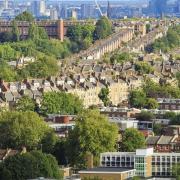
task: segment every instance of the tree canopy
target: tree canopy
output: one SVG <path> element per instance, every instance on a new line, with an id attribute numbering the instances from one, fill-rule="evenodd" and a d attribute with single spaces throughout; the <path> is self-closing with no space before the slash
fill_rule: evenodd
<path id="1" fill-rule="evenodd" d="M 152 47 L 153 51 L 160 51 L 160 50 L 164 52 L 167 52 L 174 48 L 178 47 L 180 44 L 180 25 L 177 25 L 177 26 L 169 28 L 169 29 L 166 36 L 158 39 L 152 44 Z"/>
<path id="2" fill-rule="evenodd" d="M 141 90 L 134 90 L 130 92 L 130 96 L 129 101 L 132 107 L 141 108 L 145 106 L 146 104 L 146 94 Z"/>
<path id="3" fill-rule="evenodd" d="M 118 136 L 118 128 L 115 124 L 111 124 L 105 116 L 101 115 L 99 111 L 93 110 L 87 110 L 89 111 L 85 111 L 76 118 L 76 124 L 73 130 L 71 131 L 67 140 L 68 146 L 67 144 L 68 150 L 67 148 L 68 153 L 69 161 L 72 165 L 75 165 L 79 167 L 83 167 L 87 165 L 86 164 L 85 158 L 87 153 L 91 153 L 96 161 L 99 157 L 100 153 L 104 152 L 108 152 L 115 151 L 116 144 Z"/>
<path id="4" fill-rule="evenodd" d="M 170 84 L 162 83 L 164 84 L 156 83 L 154 82 L 149 79 L 147 79 L 144 84 L 142 88 L 143 89 L 136 89 L 131 91 L 130 94 L 129 98 L 129 102 L 132 107 L 141 108 L 156 109 L 160 106 L 159 105 L 156 99 L 159 98 L 180 98 L 180 91 L 179 87 L 171 86 Z"/>
<path id="5" fill-rule="evenodd" d="M 20 21 L 26 21 L 30 22 L 34 21 L 34 18 L 32 14 L 26 11 L 24 11 L 24 12 L 20 14 L 15 17 L 15 20 Z"/>
<path id="6" fill-rule="evenodd" d="M 40 110 L 43 114 L 68 114 L 75 115 L 79 113 L 83 110 L 83 106 L 82 102 L 77 96 L 70 94 L 69 94 L 62 92 L 49 92 L 44 94 L 42 100 L 42 104 Z"/>
<path id="7" fill-rule="evenodd" d="M 138 73 L 142 75 L 145 74 L 149 74 L 153 72 L 154 70 L 152 66 L 147 63 L 142 61 L 143 62 L 137 62 L 135 65 L 135 69 Z"/>
<path id="8" fill-rule="evenodd" d="M 52 58 L 48 58 L 44 57 L 40 59 L 35 61 L 36 62 L 31 63 L 24 68 L 23 70 L 19 70 L 19 73 L 21 73 L 21 77 L 25 76 L 23 77 L 25 78 L 29 77 L 40 78 L 47 77 L 56 75 L 58 71 L 57 61 L 54 59 Z"/>
<path id="9" fill-rule="evenodd" d="M 98 96 L 99 96 L 99 97 L 102 101 L 104 104 L 104 106 L 108 106 L 110 104 L 109 93 L 109 89 L 107 86 L 106 88 L 102 88 Z"/>
<path id="10" fill-rule="evenodd" d="M 93 35 L 95 28 L 95 26 L 90 24 L 89 24 L 87 25 L 76 25 L 70 26 L 67 30 L 67 37 L 69 37 L 73 44 L 72 48 L 71 46 L 73 52 L 77 52 L 82 49 L 86 49 L 92 44 L 93 40 Z"/>
<path id="11" fill-rule="evenodd" d="M 155 118 L 154 114 L 153 114 L 150 112 L 146 111 L 142 111 L 141 113 L 137 115 L 136 119 L 140 120 L 141 121 L 151 121 Z"/>
<path id="12" fill-rule="evenodd" d="M 112 25 L 110 21 L 107 17 L 104 16 L 102 17 L 97 21 L 96 26 L 94 33 L 94 38 L 95 40 L 99 39 L 103 39 L 107 37 L 111 34 L 112 34 Z"/>
<path id="13" fill-rule="evenodd" d="M 35 109 L 35 104 L 34 100 L 28 97 L 28 96 L 24 96 L 20 99 L 19 100 L 16 105 L 15 109 L 18 111 L 34 111 Z"/>
<path id="14" fill-rule="evenodd" d="M 28 149 L 32 149 L 37 148 L 37 147 L 48 132 L 52 131 L 51 130 L 46 124 L 41 117 L 39 117 L 37 113 L 27 111 L 27 112 L 6 111 L 0 113 L 0 148 L 21 148 L 24 146 L 28 148 Z"/>
<path id="15" fill-rule="evenodd" d="M 27 152 L 29 153 L 18 154 L 10 157 L 0 164 L 0 180 L 18 180 L 33 179 L 38 177 L 53 178 L 58 179 L 63 178 L 58 166 L 58 164 L 55 158 L 51 155 L 42 153 L 43 152 L 37 151 Z"/>
<path id="16" fill-rule="evenodd" d="M 138 131 L 139 130 L 132 128 L 128 128 L 130 129 L 126 129 L 124 133 L 122 135 L 122 141 L 120 145 L 121 150 L 125 152 L 132 152 L 139 148 L 143 148 L 145 145 L 145 139 L 142 133 Z"/>
<path id="17" fill-rule="evenodd" d="M 117 63 L 121 63 L 121 64 L 125 62 L 133 60 L 132 59 L 132 55 L 130 53 L 124 52 L 122 52 L 118 53 L 120 52 L 116 53 L 110 58 L 110 60 L 112 64 Z"/>

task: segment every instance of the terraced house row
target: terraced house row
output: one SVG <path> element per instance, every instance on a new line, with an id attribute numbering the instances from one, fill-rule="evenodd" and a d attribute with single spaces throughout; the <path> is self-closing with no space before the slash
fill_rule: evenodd
<path id="1" fill-rule="evenodd" d="M 88 75 L 86 74 L 72 75 L 68 76 L 50 77 L 46 79 L 27 79 L 21 82 L 12 82 L 6 83 L 8 82 L 1 81 L 0 86 L 0 102 L 1 106 L 12 106 L 24 95 L 28 96 L 36 100 L 37 103 L 40 103 L 42 94 L 45 92 L 57 91 L 61 91 L 74 94 L 78 96 L 79 98 L 83 100 L 85 108 L 93 105 L 100 105 L 104 103 L 100 100 L 98 96 L 102 88 L 108 87 L 110 91 L 109 97 L 113 105 L 117 105 L 124 101 L 128 99 L 129 90 L 134 87 L 141 86 L 142 82 L 142 77 L 130 76 L 126 79 L 124 79 L 118 75 L 114 76 L 112 75 L 110 76 L 103 73 L 93 73 Z"/>

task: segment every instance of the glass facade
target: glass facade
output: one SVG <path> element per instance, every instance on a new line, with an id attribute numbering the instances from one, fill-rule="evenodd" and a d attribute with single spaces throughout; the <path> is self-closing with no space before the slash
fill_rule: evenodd
<path id="1" fill-rule="evenodd" d="M 137 156 L 139 157 L 135 157 L 135 167 L 134 167 L 136 170 L 136 175 L 142 177 L 146 177 L 146 166 L 145 157 L 141 157 Z"/>
<path id="2" fill-rule="evenodd" d="M 106 153 L 101 154 L 101 166 L 104 167 L 115 167 L 130 168 L 134 168 L 136 171 L 136 176 L 145 177 L 153 176 L 154 177 L 168 177 L 172 175 L 172 169 L 175 164 L 180 163 L 180 153 L 154 153 L 150 155 L 146 154 L 147 155 L 136 154 L 135 152 L 133 153 L 126 153 L 120 152 L 118 153 L 110 153 L 106 154 Z"/>

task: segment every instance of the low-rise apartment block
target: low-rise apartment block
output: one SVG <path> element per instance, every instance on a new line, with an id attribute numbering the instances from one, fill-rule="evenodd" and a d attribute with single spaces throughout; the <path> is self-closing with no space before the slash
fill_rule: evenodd
<path id="1" fill-rule="evenodd" d="M 172 170 L 173 166 L 180 162 L 180 153 L 154 153 L 153 148 L 148 148 L 146 149 L 137 149 L 136 152 L 112 152 L 102 153 L 100 157 L 100 167 L 107 168 L 111 167 L 116 168 L 125 168 L 129 169 L 130 168 L 135 169 L 135 172 L 136 176 L 139 176 L 143 178 L 154 177 L 168 177 L 172 176 Z"/>

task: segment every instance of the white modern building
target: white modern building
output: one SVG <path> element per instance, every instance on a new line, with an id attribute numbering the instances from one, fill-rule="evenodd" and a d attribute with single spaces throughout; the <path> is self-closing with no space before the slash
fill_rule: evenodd
<path id="1" fill-rule="evenodd" d="M 153 177 L 171 177 L 172 175 L 172 171 L 173 167 L 179 163 L 180 163 L 180 153 L 155 153 L 153 152 L 153 148 L 149 148 L 145 149 L 137 149 L 136 152 L 110 152 L 102 153 L 100 156 L 100 166 L 106 168 L 104 167 L 110 168 L 108 167 L 121 168 L 132 168 L 136 170 L 136 176 L 139 176 L 144 178 Z"/>

